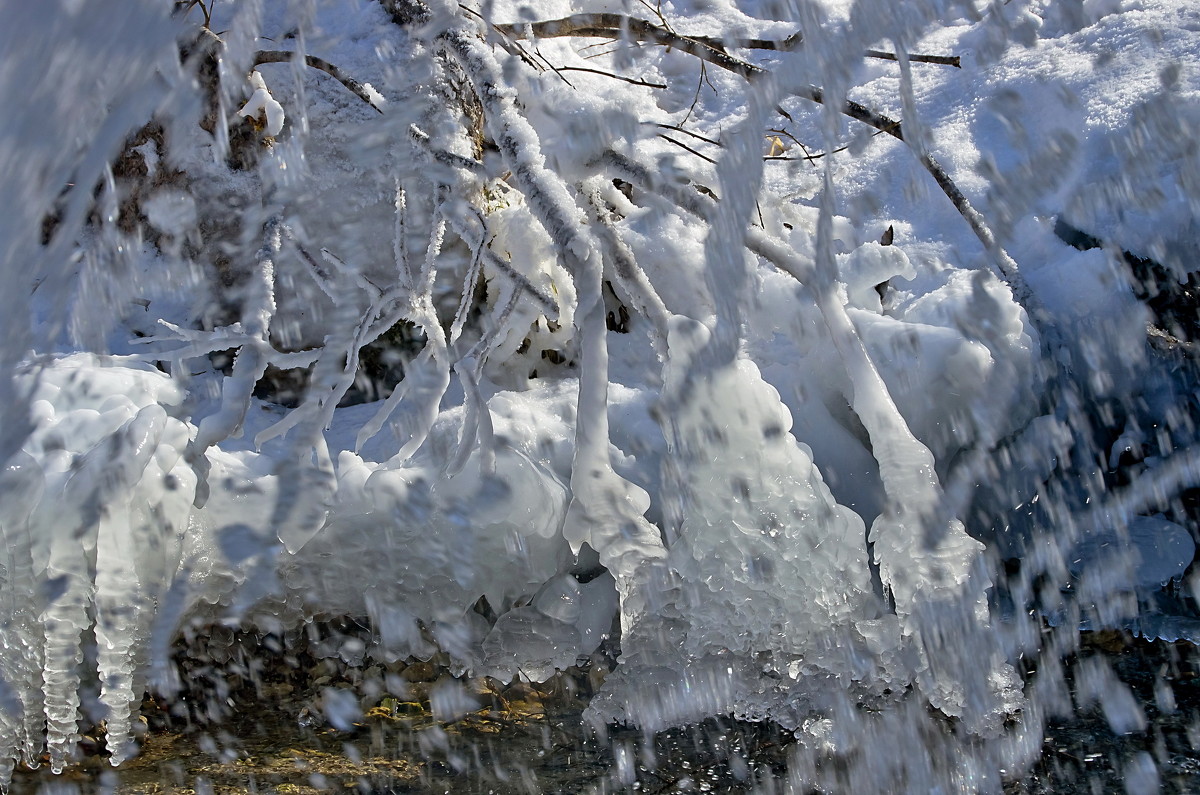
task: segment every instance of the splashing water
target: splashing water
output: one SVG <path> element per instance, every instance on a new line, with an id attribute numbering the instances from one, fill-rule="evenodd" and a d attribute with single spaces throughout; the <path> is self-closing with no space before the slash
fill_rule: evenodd
<path id="1" fill-rule="evenodd" d="M 454 6 L 410 0 L 161 4 L 145 0 L 101 16 L 74 0 L 0 7 L 0 156 L 3 322 L 0 627 L 0 785 L 17 759 L 61 770 L 75 759 L 81 720 L 104 721 L 113 765 L 129 757 L 141 694 L 179 692 L 170 645 L 190 620 L 275 630 L 323 617 L 365 618 L 376 640 L 362 654 L 384 662 L 442 654 L 455 674 L 539 681 L 619 644 L 616 668 L 587 708 L 592 723 L 632 722 L 648 733 L 721 715 L 777 723 L 799 738 L 789 773 L 799 789 L 993 791 L 1037 760 L 1047 720 L 1098 700 L 1113 731 L 1137 730 L 1140 706 L 1100 657 L 1064 677 L 1082 630 L 1127 629 L 1151 638 L 1198 638 L 1190 572 L 1196 531 L 1194 254 L 1200 171 L 1193 135 L 1200 117 L 1197 16 L 1184 2 L 906 4 L 902 15 L 880 0 L 649 6 L 542 2 Z M 334 723 L 353 724 L 358 701 L 333 691 Z M 1154 761 L 1141 755 L 1128 768 L 1137 787 L 1157 781 Z M 80 695 L 98 677 L 98 707 Z"/>

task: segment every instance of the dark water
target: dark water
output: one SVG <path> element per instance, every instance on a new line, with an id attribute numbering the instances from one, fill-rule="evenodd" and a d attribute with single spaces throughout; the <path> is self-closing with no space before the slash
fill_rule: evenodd
<path id="1" fill-rule="evenodd" d="M 250 634 L 210 645 L 210 656 L 194 644 L 179 655 L 190 688 L 170 701 L 146 699 L 147 727 L 139 756 L 115 770 L 107 764 L 102 742 L 85 736 L 81 765 L 56 778 L 46 767 L 16 772 L 13 792 L 218 793 L 371 793 L 532 793 L 809 792 L 788 763 L 797 746 L 792 734 L 772 725 L 718 719 L 649 738 L 635 728 L 590 726 L 582 716 L 590 686 L 599 681 L 595 671 L 575 670 L 541 686 L 475 681 L 465 687 L 478 708 L 453 721 L 435 719 L 428 696 L 449 674 L 428 663 L 357 667 L 334 661 L 264 651 Z M 1114 734 L 1100 704 L 1078 708 L 1070 718 L 1050 722 L 1040 761 L 1022 777 L 1004 784 L 1006 793 L 1200 792 L 1200 656 L 1191 644 L 1140 641 L 1118 633 L 1086 635 L 1079 658 L 1100 654 L 1133 692 L 1147 718 L 1146 730 Z M 367 711 L 342 731 L 326 723 L 319 705 L 326 688 L 354 692 Z M 404 682 L 404 698 L 374 692 L 373 680 Z M 847 764 L 832 757 L 827 765 Z M 1068 680 L 1075 659 L 1068 659 Z"/>

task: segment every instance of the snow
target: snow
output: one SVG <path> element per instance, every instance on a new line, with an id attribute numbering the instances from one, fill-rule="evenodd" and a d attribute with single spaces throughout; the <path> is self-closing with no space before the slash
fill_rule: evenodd
<path id="1" fill-rule="evenodd" d="M 218 115 L 250 118 L 266 137 L 257 173 L 236 173 L 224 160 L 229 142 L 177 121 L 160 147 L 138 145 L 155 188 L 137 200 L 153 239 L 126 235 L 114 210 L 87 220 L 92 183 L 110 211 L 121 189 L 106 160 L 159 103 L 164 116 L 196 114 L 193 83 L 169 57 L 175 30 L 157 15 L 114 35 L 128 54 L 94 42 L 54 12 L 0 9 L 0 45 L 19 24 L 121 69 L 104 86 L 109 121 L 90 129 L 75 117 L 100 118 L 87 90 L 53 63 L 0 69 L 0 101 L 23 111 L 0 123 L 0 176 L 15 212 L 0 215 L 0 259 L 14 289 L 4 300 L 4 402 L 0 672 L 13 695 L 0 701 L 0 758 L 37 759 L 44 739 L 56 771 L 72 761 L 81 711 L 79 665 L 94 661 L 114 765 L 132 753 L 132 718 L 145 686 L 171 691 L 170 640 L 188 621 L 217 619 L 273 631 L 321 616 L 365 616 L 376 635 L 359 657 L 392 660 L 445 654 L 455 672 L 544 681 L 620 636 L 619 664 L 589 708 L 593 721 L 630 720 L 650 730 L 722 714 L 780 721 L 816 747 L 858 748 L 882 725 L 914 737 L 928 705 L 957 718 L 970 737 L 943 779 L 1018 765 L 1022 741 L 987 743 L 1019 711 L 1040 731 L 1012 664 L 1038 630 L 1029 618 L 1000 616 L 998 555 L 1079 591 L 1088 620 L 1177 625 L 1136 602 L 1187 576 L 1196 532 L 1155 490 L 1194 482 L 1193 460 L 1169 457 L 1190 425 L 1145 362 L 1148 313 L 1116 251 L 1154 258 L 1181 275 L 1193 271 L 1200 175 L 1193 135 L 1200 116 L 1200 16 L 1183 0 L 967 5 L 926 2 L 901 21 L 885 2 L 810 2 L 793 20 L 760 3 L 663 3 L 661 13 L 685 34 L 784 38 L 803 26 L 807 44 L 796 52 L 731 50 L 778 75 L 749 82 L 674 48 L 556 37 L 535 43 L 542 70 L 481 36 L 473 17 L 448 8 L 429 30 L 402 31 L 383 4 L 326 0 L 305 5 L 272 0 L 213 8 L 227 35 Z M 787 93 L 810 82 L 904 121 L 906 137 L 944 165 L 986 226 L 972 230 L 906 145 Z M 405 322 L 420 346 L 404 354 L 389 398 L 350 406 L 367 349 Z M 361 84 L 383 115 L 301 61 L 247 70 L 259 36 L 330 61 Z M 603 11 L 647 15 L 647 8 L 568 0 L 490 4 L 491 21 L 508 22 Z M 1083 678 L 1116 730 L 1139 726 L 1138 704 L 1099 666 Z M 1150 479 L 1111 498 L 1094 466 L 1128 448 L 1145 454 Z M 312 366 L 308 387 L 289 409 L 273 403 L 265 373 Z M 1125 431 L 1093 455 L 1087 404 L 1119 409 Z M 962 68 L 859 58 L 874 47 L 961 55 Z M 320 705 L 333 726 L 350 726 L 363 709 L 354 694 L 329 688 Z M 432 708 L 447 721 L 475 707 L 467 691 L 444 682 Z M 1076 252 L 1053 234 L 1057 218 L 1103 239 L 1106 247 Z M 479 95 L 479 130 L 458 110 L 452 84 Z M 63 231 L 42 247 L 42 219 L 58 201 Z M 913 738 L 860 780 L 907 764 Z M 908 769 L 931 789 L 937 774 L 930 750 Z M 869 701 L 887 717 L 865 730 L 855 706 Z M 668 87 L 633 86 L 586 69 L 612 72 Z M 238 349 L 224 372 L 210 355 Z M 1157 781 L 1148 757 L 1137 780 Z"/>
<path id="2" fill-rule="evenodd" d="M 283 106 L 273 98 L 260 72 L 254 70 L 250 77 L 250 83 L 253 93 L 250 98 L 237 113 L 238 117 L 250 118 L 267 136 L 276 137 L 282 132 L 285 116 Z"/>

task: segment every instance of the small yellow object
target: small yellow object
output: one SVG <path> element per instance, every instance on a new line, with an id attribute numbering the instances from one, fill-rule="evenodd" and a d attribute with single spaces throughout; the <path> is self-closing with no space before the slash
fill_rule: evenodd
<path id="1" fill-rule="evenodd" d="M 788 148 L 780 136 L 766 136 L 768 144 L 767 157 L 774 157 L 782 155 Z"/>

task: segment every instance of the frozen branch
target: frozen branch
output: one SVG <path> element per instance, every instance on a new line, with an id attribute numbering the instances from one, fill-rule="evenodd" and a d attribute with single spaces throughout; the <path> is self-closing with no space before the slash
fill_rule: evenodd
<path id="1" fill-rule="evenodd" d="M 657 529 L 643 515 L 650 501 L 640 488 L 616 474 L 609 458 L 607 329 L 602 296 L 602 266 L 599 242 L 581 218 L 572 193 L 559 177 L 546 166 L 536 132 L 520 112 L 512 94 L 501 78 L 501 68 L 484 42 L 463 29 L 450 29 L 439 37 L 468 76 L 483 107 L 485 123 L 534 214 L 550 238 L 578 286 L 578 304 L 575 316 L 581 361 L 574 458 L 572 463 L 571 496 L 564 534 L 577 551 L 585 541 L 593 547 L 616 580 L 622 606 L 622 626 L 627 632 L 645 613 L 649 596 L 645 573 L 667 555 Z"/>
<path id="2" fill-rule="evenodd" d="M 315 56 L 307 55 L 303 58 L 307 65 L 328 74 L 382 115 L 383 109 L 376 103 L 380 96 L 376 93 L 374 97 L 368 86 L 356 80 L 331 63 Z M 291 63 L 296 57 L 298 53 L 286 51 L 257 51 L 254 57 L 254 66 L 269 63 Z"/>
<path id="3" fill-rule="evenodd" d="M 750 80 L 760 79 L 767 74 L 766 70 L 733 56 L 714 46 L 715 40 L 684 36 L 647 21 L 612 13 L 582 14 L 551 21 L 496 26 L 500 31 L 512 36 L 529 35 L 541 37 L 610 37 L 649 41 L 685 52 Z M 932 155 L 917 151 L 921 164 L 929 172 L 994 260 L 998 270 L 1012 290 L 1019 303 L 1030 312 L 1036 304 L 1032 292 L 1025 283 L 1016 263 L 998 243 L 983 218 Z M 843 114 L 902 141 L 906 141 L 900 121 L 875 112 L 855 101 L 846 101 L 840 110 Z M 795 95 L 819 104 L 825 104 L 824 90 L 816 85 L 798 88 Z M 668 139 L 673 143 L 698 154 L 676 140 Z"/>

